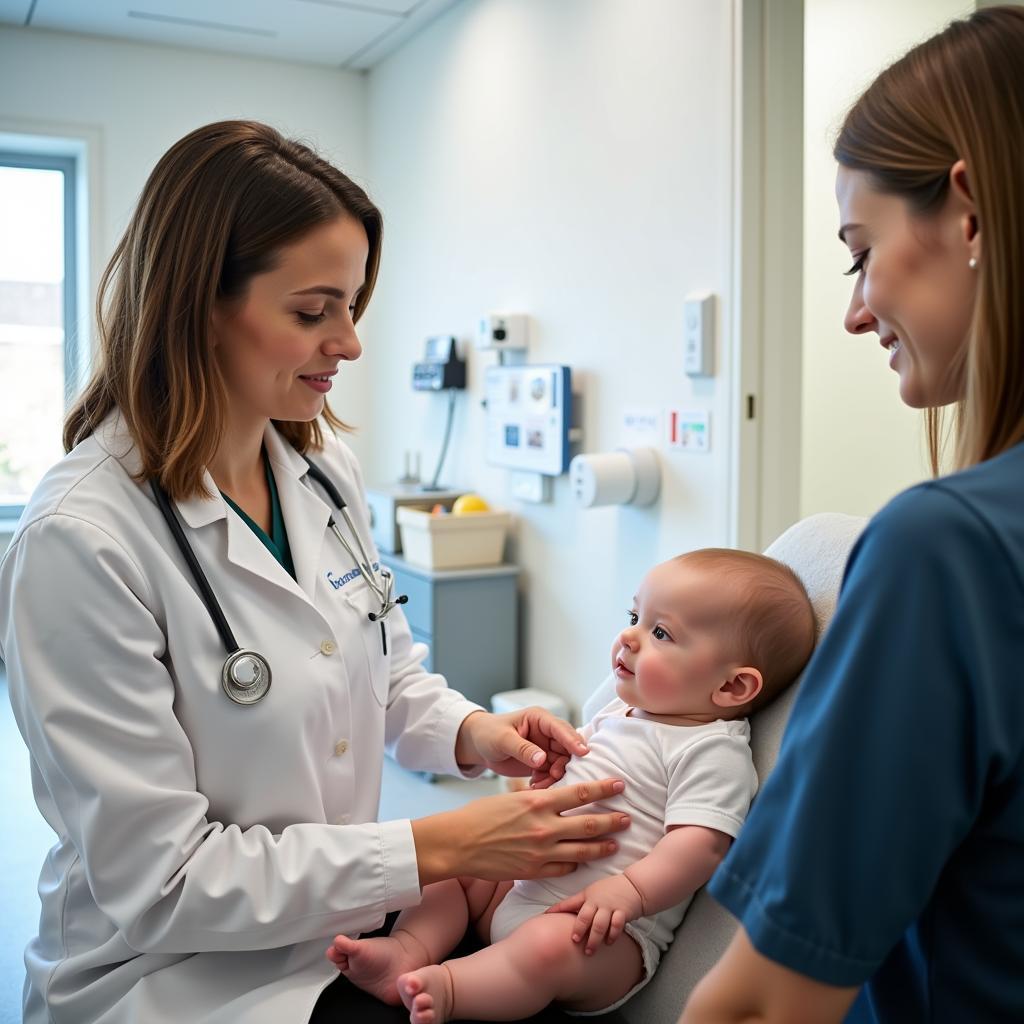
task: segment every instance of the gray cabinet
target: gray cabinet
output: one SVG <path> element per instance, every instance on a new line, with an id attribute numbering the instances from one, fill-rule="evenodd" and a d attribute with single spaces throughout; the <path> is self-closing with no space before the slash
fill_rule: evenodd
<path id="1" fill-rule="evenodd" d="M 518 601 L 517 592 L 518 566 L 502 565 L 477 569 L 433 570 L 411 565 L 398 555 L 386 555 L 381 559 L 395 574 L 395 593 L 409 595 L 403 609 L 415 639 L 427 644 L 430 650 L 424 666 L 445 676 L 450 686 L 489 710 L 492 694 L 518 688 Z"/>

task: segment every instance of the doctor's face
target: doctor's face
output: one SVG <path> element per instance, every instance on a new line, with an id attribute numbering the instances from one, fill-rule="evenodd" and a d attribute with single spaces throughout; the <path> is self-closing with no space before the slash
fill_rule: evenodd
<path id="1" fill-rule="evenodd" d="M 841 224 L 840 235 L 853 257 L 854 290 L 844 323 L 847 331 L 854 334 L 875 333 L 899 379 L 900 397 L 907 406 L 918 408 L 941 406 L 957 400 L 963 392 L 961 361 L 972 316 L 977 274 L 967 264 L 972 252 L 965 237 L 963 216 L 952 189 L 942 210 L 926 217 L 913 214 L 904 198 L 876 191 L 866 173 L 839 166 L 836 188 Z"/>
<path id="2" fill-rule="evenodd" d="M 357 359 L 362 352 L 353 321 L 354 304 L 364 281 L 369 244 L 364 227 L 356 218 L 345 215 L 318 226 L 295 242 L 280 250 L 275 268 L 252 278 L 243 296 L 217 303 L 213 321 L 214 351 L 227 388 L 231 415 L 287 421 L 310 421 L 320 414 L 340 363 Z"/>

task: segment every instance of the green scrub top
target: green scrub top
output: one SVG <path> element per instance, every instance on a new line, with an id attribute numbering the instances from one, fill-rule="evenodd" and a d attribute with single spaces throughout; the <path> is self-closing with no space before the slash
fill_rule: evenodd
<path id="1" fill-rule="evenodd" d="M 275 480 L 265 450 L 263 458 L 271 503 L 271 534 L 269 535 L 253 520 L 227 495 L 221 492 L 222 496 L 229 505 L 240 517 L 288 573 L 295 579 L 295 571 Z"/>

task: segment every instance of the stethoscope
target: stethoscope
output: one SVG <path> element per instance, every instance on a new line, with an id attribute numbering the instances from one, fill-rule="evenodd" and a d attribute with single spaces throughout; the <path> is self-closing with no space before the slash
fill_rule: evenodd
<path id="1" fill-rule="evenodd" d="M 241 648 L 237 642 L 210 584 L 186 535 L 168 494 L 154 478 L 150 482 L 155 499 L 176 543 L 190 570 L 227 653 L 221 672 L 221 685 L 227 696 L 239 705 L 251 705 L 261 700 L 270 690 L 272 675 L 268 660 L 258 652 Z M 359 569 L 361 574 L 380 605 L 378 611 L 368 613 L 369 622 L 380 622 L 383 654 L 387 654 L 385 619 L 396 606 L 407 603 L 407 595 L 393 596 L 394 578 L 387 569 L 375 569 L 348 511 L 346 502 L 325 472 L 309 458 L 303 455 L 311 477 L 327 494 L 344 520 L 349 531 L 355 539 L 359 554 L 341 532 L 332 513 L 327 524 Z"/>

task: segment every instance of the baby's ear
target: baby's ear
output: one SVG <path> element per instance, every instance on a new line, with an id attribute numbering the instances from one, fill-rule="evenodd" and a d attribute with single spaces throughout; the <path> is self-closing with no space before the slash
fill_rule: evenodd
<path id="1" fill-rule="evenodd" d="M 763 687 L 763 677 L 758 669 L 747 666 L 734 669 L 726 680 L 712 693 L 712 701 L 717 706 L 725 708 L 733 708 L 741 706 L 750 702 L 760 693 Z"/>

